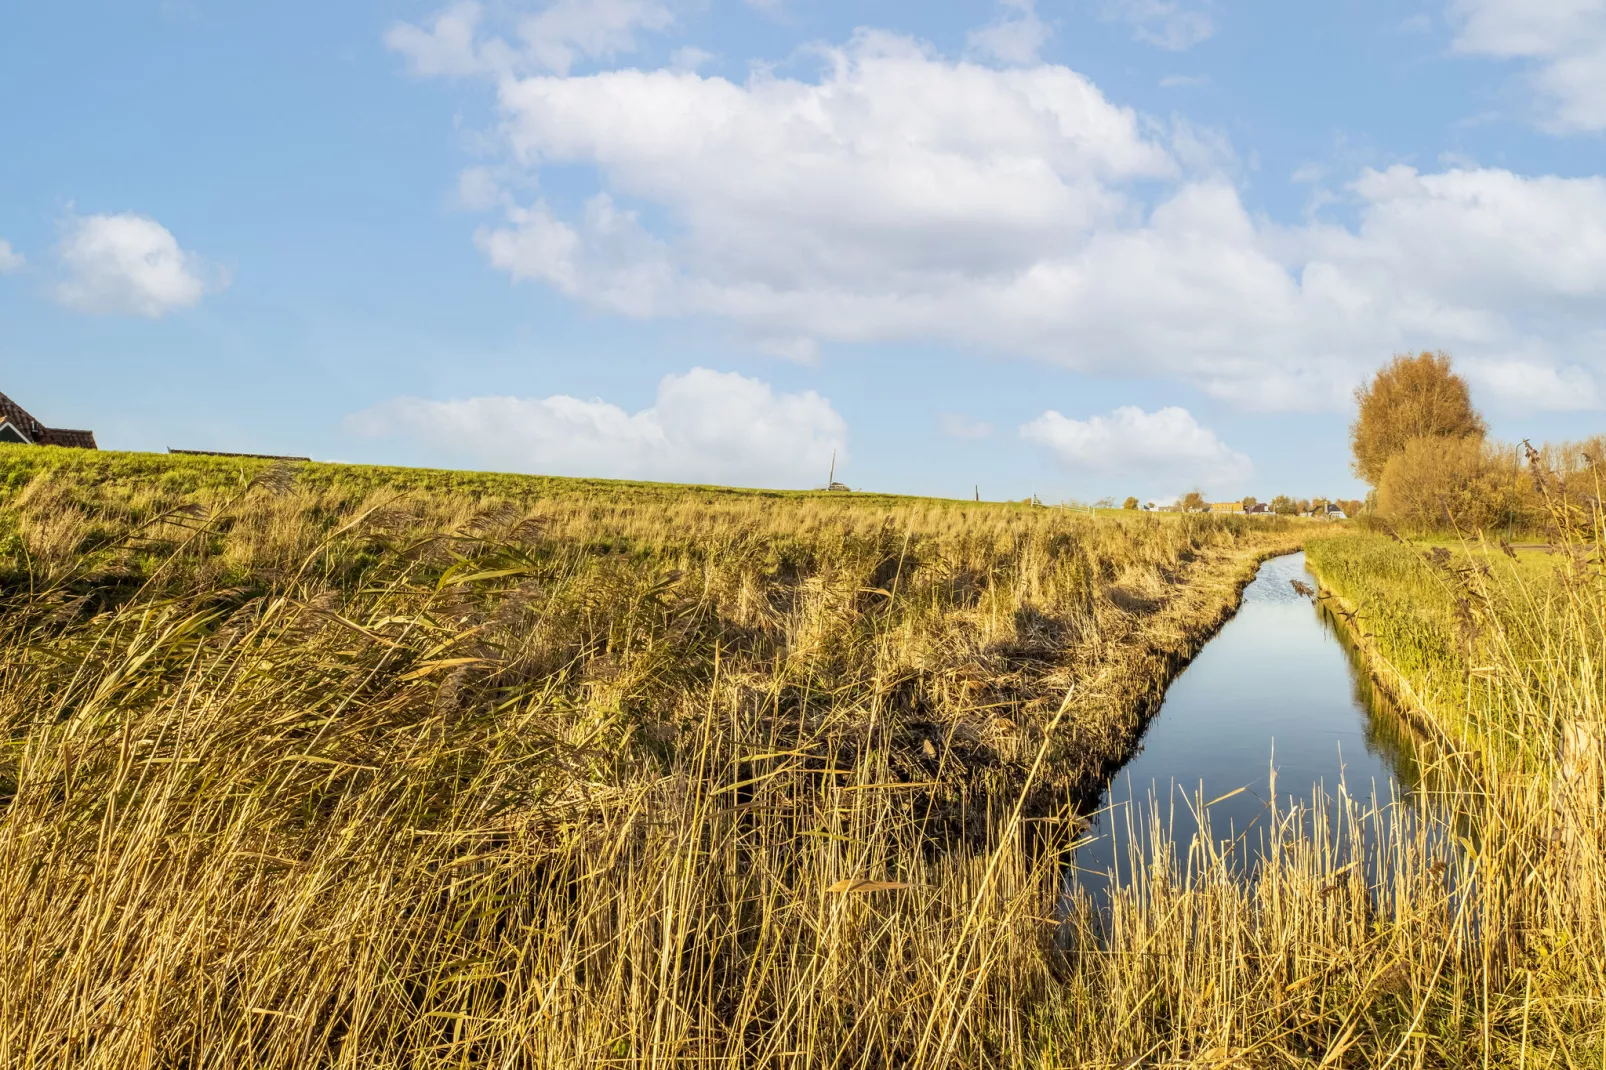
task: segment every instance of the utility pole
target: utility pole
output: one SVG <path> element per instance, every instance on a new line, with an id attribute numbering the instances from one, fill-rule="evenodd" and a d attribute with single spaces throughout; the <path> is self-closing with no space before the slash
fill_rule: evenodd
<path id="1" fill-rule="evenodd" d="M 979 484 L 975 484 L 975 501 L 979 504 Z"/>
<path id="2" fill-rule="evenodd" d="M 834 469 L 836 453 L 836 449 L 833 449 L 830 466 L 830 473 L 828 479 L 828 490 L 835 483 L 834 476 Z"/>

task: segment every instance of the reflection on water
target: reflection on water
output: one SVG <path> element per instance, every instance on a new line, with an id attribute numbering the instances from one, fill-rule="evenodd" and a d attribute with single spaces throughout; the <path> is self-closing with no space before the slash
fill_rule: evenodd
<path id="1" fill-rule="evenodd" d="M 1128 847 L 1134 835 L 1142 838 L 1154 812 L 1171 842 L 1184 848 L 1199 827 L 1198 812 L 1205 803 L 1211 835 L 1250 868 L 1270 814 L 1274 783 L 1279 812 L 1311 799 L 1316 790 L 1386 804 L 1416 786 L 1415 744 L 1406 725 L 1388 709 L 1360 665 L 1357 653 L 1341 640 L 1332 620 L 1296 590 L 1293 580 L 1315 587 L 1301 552 L 1267 561 L 1244 593 L 1242 607 L 1168 689 L 1162 707 L 1146 731 L 1140 752 L 1114 776 L 1072 864 L 1078 881 L 1099 899 L 1106 888 L 1105 874 L 1126 868 Z"/>

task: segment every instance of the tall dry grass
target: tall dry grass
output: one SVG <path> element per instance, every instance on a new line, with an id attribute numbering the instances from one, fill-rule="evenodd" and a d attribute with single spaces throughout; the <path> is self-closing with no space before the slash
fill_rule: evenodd
<path id="1" fill-rule="evenodd" d="M 1470 864 L 1461 910 L 1471 921 L 1473 961 L 1460 970 L 1483 989 L 1478 1015 L 1463 1027 L 1468 1035 L 1488 1038 L 1473 1050 L 1487 1065 L 1590 1066 L 1606 1061 L 1606 675 L 1606 575 L 1601 570 L 1599 513 L 1589 537 L 1581 537 L 1576 499 L 1539 479 L 1535 491 L 1555 512 L 1549 529 L 1558 539 L 1543 556 L 1475 535 L 1455 547 L 1425 547 L 1376 534 L 1312 541 L 1306 550 L 1338 615 L 1347 621 L 1366 659 L 1408 718 L 1429 733 L 1427 805 L 1462 842 Z"/>
<path id="2" fill-rule="evenodd" d="M 245 487 L 176 466 L 167 475 L 99 481 L 69 470 L 28 473 L 0 509 L 4 599 L 0 619 L 0 1066 L 1599 1066 L 1603 1055 L 1600 824 L 1587 792 L 1521 764 L 1469 772 L 1442 754 L 1436 810 L 1349 798 L 1274 815 L 1258 880 L 1244 883 L 1210 837 L 1134 858 L 1104 915 L 1063 881 L 1082 802 L 1127 750 L 1162 684 L 1222 615 L 1257 557 L 1297 541 L 1300 530 L 1197 518 L 1108 519 L 956 504 L 625 493 L 525 499 L 332 483 L 267 469 Z M 1562 644 L 1540 661 L 1512 642 L 1495 676 L 1534 716 L 1563 699 L 1600 716 L 1597 635 L 1564 622 L 1606 608 L 1598 586 L 1537 594 Z M 1467 817 L 1457 842 L 1433 814 Z"/>
<path id="3" fill-rule="evenodd" d="M 1018 1061 L 1035 1041 L 1033 1011 L 1053 988 L 1057 813 L 1126 750 L 1165 678 L 1229 608 L 1255 557 L 1290 540 L 1285 528 L 1166 518 L 1091 521 L 1057 513 L 916 502 L 580 496 L 524 503 L 329 484 L 268 468 L 244 486 L 195 487 L 181 465 L 171 479 L 92 480 L 70 470 L 34 473 L 8 499 L 0 539 L 9 556 L 0 626 L 0 875 L 0 1064 L 40 1066 L 785 1064 L 924 1065 Z"/>

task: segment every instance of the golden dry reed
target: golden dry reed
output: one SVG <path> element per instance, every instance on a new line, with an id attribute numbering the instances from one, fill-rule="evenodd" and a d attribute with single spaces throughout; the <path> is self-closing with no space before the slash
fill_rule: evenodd
<path id="1" fill-rule="evenodd" d="M 1602 878 L 1588 744 L 1574 746 L 1570 780 L 1493 750 L 1436 758 L 1432 811 L 1458 816 L 1459 840 L 1420 808 L 1346 801 L 1278 815 L 1258 880 L 1235 880 L 1207 837 L 1134 863 L 1104 918 L 1064 886 L 1064 861 L 1101 777 L 1126 755 L 1163 685 L 1220 621 L 1260 557 L 1295 546 L 1306 528 L 1210 518 L 1080 516 L 1013 506 L 595 485 L 112 457 L 83 461 L 19 447 L 0 455 L 0 933 L 0 1067 L 1601 1066 Z M 1545 709 L 1565 692 L 1574 724 L 1600 718 L 1601 589 L 1576 585 L 1532 590 L 1536 608 L 1583 619 L 1541 663 L 1483 623 L 1503 701 Z"/>

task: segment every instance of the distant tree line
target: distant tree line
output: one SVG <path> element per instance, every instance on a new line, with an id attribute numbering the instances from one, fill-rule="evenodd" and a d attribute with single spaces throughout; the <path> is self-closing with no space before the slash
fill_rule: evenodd
<path id="1" fill-rule="evenodd" d="M 1328 504 L 1334 504 L 1348 516 L 1354 516 L 1360 513 L 1366 505 L 1363 501 L 1321 497 L 1301 498 L 1280 495 L 1273 498 L 1268 504 L 1270 512 L 1284 516 L 1316 513 L 1323 511 Z M 1208 512 L 1213 507 L 1200 490 L 1190 490 L 1179 498 L 1174 506 L 1168 507 L 1185 512 Z M 1252 510 L 1260 503 L 1254 496 L 1245 496 L 1239 504 L 1246 513 Z M 1134 510 L 1141 508 L 1139 499 L 1135 497 L 1127 497 L 1122 508 Z"/>

